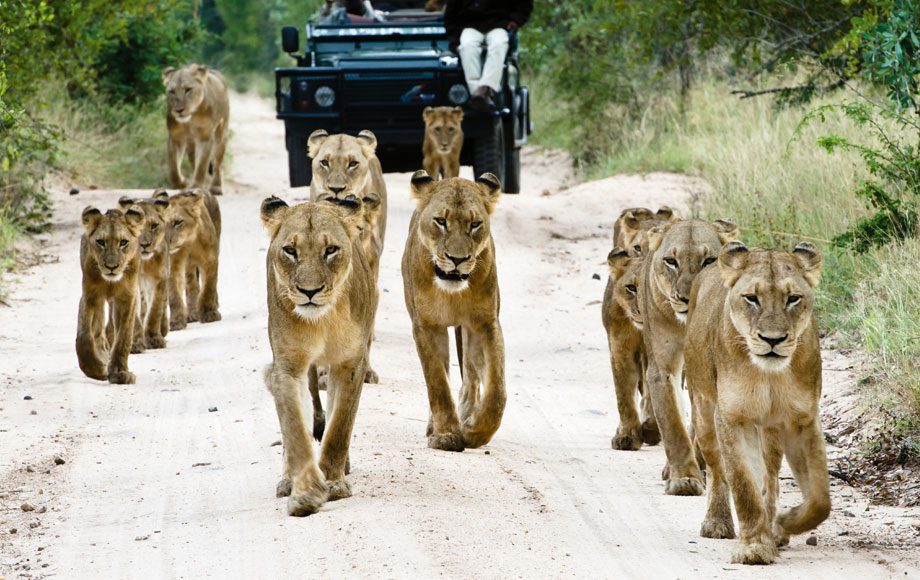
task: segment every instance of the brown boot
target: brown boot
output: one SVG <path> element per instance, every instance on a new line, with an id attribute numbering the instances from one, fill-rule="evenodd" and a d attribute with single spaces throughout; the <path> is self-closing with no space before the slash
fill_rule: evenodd
<path id="1" fill-rule="evenodd" d="M 495 104 L 493 98 L 496 92 L 491 87 L 484 85 L 480 85 L 472 94 L 470 104 L 471 107 L 477 110 L 484 111 L 490 111 L 495 109 Z"/>

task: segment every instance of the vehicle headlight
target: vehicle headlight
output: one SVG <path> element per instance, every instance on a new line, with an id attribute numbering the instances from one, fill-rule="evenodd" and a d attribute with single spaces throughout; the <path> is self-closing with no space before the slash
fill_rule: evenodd
<path id="1" fill-rule="evenodd" d="M 448 93 L 448 98 L 451 103 L 455 105 L 463 105 L 469 98 L 469 92 L 466 86 L 461 83 L 450 86 Z"/>
<path id="2" fill-rule="evenodd" d="M 334 104 L 336 95 L 334 90 L 330 87 L 326 86 L 321 86 L 316 92 L 314 96 L 314 102 L 321 107 L 327 108 L 332 106 Z"/>

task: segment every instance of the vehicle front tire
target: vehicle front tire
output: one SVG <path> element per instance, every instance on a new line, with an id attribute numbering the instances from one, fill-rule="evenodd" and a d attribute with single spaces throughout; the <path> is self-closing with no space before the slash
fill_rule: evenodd
<path id="1" fill-rule="evenodd" d="M 521 168 L 520 159 L 520 148 L 515 148 L 505 151 L 505 179 L 503 183 L 503 193 L 516 194 L 520 193 L 521 188 L 520 175 Z"/>
<path id="2" fill-rule="evenodd" d="M 490 134 L 475 140 L 474 145 L 474 157 L 473 170 L 476 178 L 487 172 L 492 173 L 497 176 L 502 184 L 502 190 L 507 192 L 505 181 L 506 177 L 505 164 L 504 132 L 500 120 L 495 118 L 493 129 Z"/>
<path id="3" fill-rule="evenodd" d="M 288 150 L 289 164 L 289 174 L 291 187 L 309 186 L 312 178 L 312 163 L 310 159 L 307 155 L 307 147 L 306 140 L 298 138 L 296 146 Z"/>

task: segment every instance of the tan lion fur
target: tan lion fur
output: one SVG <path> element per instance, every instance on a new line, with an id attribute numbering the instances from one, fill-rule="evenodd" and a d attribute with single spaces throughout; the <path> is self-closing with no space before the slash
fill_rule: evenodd
<path id="1" fill-rule="evenodd" d="M 203 65 L 193 64 L 181 69 L 167 68 L 162 75 L 167 97 L 168 163 L 170 181 L 175 188 L 198 187 L 208 189 L 216 196 L 222 193 L 221 167 L 227 141 L 229 125 L 229 100 L 226 82 L 220 73 Z M 181 162 L 187 151 L 193 174 L 189 181 L 182 175 Z M 209 184 L 208 179 L 209 172 L 214 173 Z"/>
<path id="2" fill-rule="evenodd" d="M 139 249 L 141 258 L 138 286 L 138 314 L 136 319 L 132 352 L 143 352 L 146 348 L 154 349 L 165 348 L 168 329 L 168 288 L 170 260 L 169 251 L 166 239 L 167 223 L 169 216 L 169 197 L 165 190 L 157 190 L 150 199 L 136 199 L 124 196 L 119 199 L 119 206 L 125 210 L 132 205 L 139 207 L 144 213 L 144 225 L 138 236 Z"/>
<path id="3" fill-rule="evenodd" d="M 435 181 L 425 171 L 418 171 L 411 178 L 411 195 L 418 202 L 411 221 L 402 263 L 405 301 L 412 321 L 413 334 L 426 383 L 431 413 L 427 433 L 429 447 L 452 451 L 478 447 L 488 443 L 500 426 L 506 401 L 504 344 L 499 318 L 499 292 L 494 243 L 490 230 L 490 216 L 501 193 L 500 181 L 493 175 L 486 172 L 475 182 L 460 178 Z M 449 326 L 459 327 L 462 347 L 461 365 L 463 381 L 460 392 L 460 411 L 459 416 L 450 391 L 448 331 Z"/>
<path id="4" fill-rule="evenodd" d="M 423 143 L 423 168 L 429 175 L 435 179 L 441 178 L 446 179 L 460 176 L 460 158 L 463 142 L 463 133 L 462 129 L 463 111 L 461 107 L 426 107 L 423 112 L 423 118 L 425 122 L 425 131 Z"/>
<path id="5" fill-rule="evenodd" d="M 686 347 L 686 377 L 693 396 L 695 433 L 707 464 L 709 505 L 700 533 L 705 537 L 734 538 L 734 529 L 729 501 L 733 498 L 740 525 L 740 540 L 732 552 L 732 562 L 746 564 L 769 564 L 777 557 L 777 546 L 787 544 L 789 535 L 811 530 L 829 516 L 830 502 L 825 444 L 818 413 L 822 384 L 820 348 L 813 309 L 813 289 L 820 277 L 821 257 L 814 245 L 802 243 L 791 253 L 751 248 L 735 241 L 722 248 L 717 268 L 707 268 L 695 280 L 692 287 Z M 785 453 L 805 502 L 777 515 L 778 472 Z"/>
<path id="6" fill-rule="evenodd" d="M 703 491 L 702 474 L 678 405 L 678 392 L 682 380 L 686 314 L 693 280 L 702 269 L 716 261 L 721 247 L 737 235 L 738 228 L 733 222 L 722 220 L 711 222 L 689 220 L 652 227 L 648 232 L 648 251 L 643 264 L 639 300 L 643 318 L 643 335 L 648 363 L 646 379 L 668 463 L 665 492 L 670 495 L 701 495 Z"/>
<path id="7" fill-rule="evenodd" d="M 363 217 L 357 207 L 309 202 L 292 207 L 275 197 L 263 201 L 261 212 L 263 223 L 271 238 L 266 260 L 269 323 L 268 330 L 274 360 L 264 371 L 265 384 L 274 398 L 281 428 L 284 448 L 284 474 L 277 488 L 278 496 L 289 495 L 287 507 L 289 515 L 304 516 L 316 512 L 326 501 L 350 497 L 351 489 L 345 479 L 349 445 L 367 365 L 367 348 L 377 304 L 375 282 L 360 240 Z M 304 417 L 301 399 L 302 386 L 309 369 L 320 366 L 330 367 L 326 401 L 330 418 L 318 464 Z"/>
<path id="8" fill-rule="evenodd" d="M 80 258 L 82 273 L 82 293 L 78 314 L 76 350 L 80 368 L 87 377 L 118 384 L 133 384 L 136 376 L 128 370 L 128 358 L 132 344 L 137 304 L 137 293 L 140 258 L 138 236 L 143 225 L 144 215 L 141 209 L 132 205 L 124 211 L 116 209 L 109 210 L 103 215 L 101 211 L 91 206 L 84 209 L 82 219 L 85 232 L 81 239 Z M 113 340 L 108 340 L 105 335 L 106 304 L 112 312 L 113 328 Z"/>
<path id="9" fill-rule="evenodd" d="M 372 271 L 375 284 L 379 277 L 379 264 L 384 245 L 387 216 L 387 191 L 380 163 L 375 153 L 377 141 L 373 132 L 367 130 L 361 131 L 356 138 L 345 134 L 328 135 L 325 130 L 315 130 L 308 139 L 308 153 L 312 160 L 311 200 L 332 202 L 341 205 L 360 205 L 364 221 L 361 238 L 364 251 Z M 365 382 L 378 384 L 379 378 L 369 363 Z"/>
<path id="10" fill-rule="evenodd" d="M 221 319 L 217 288 L 221 225 L 220 209 L 216 199 L 207 191 L 201 188 L 181 192 L 170 197 L 166 235 L 170 253 L 169 299 L 170 315 L 169 327 L 172 331 L 185 328 L 188 322 L 213 322 Z"/>

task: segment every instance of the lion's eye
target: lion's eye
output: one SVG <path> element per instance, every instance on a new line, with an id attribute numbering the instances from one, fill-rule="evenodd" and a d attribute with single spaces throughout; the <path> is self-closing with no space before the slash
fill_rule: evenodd
<path id="1" fill-rule="evenodd" d="M 291 256 L 296 258 L 297 253 L 296 249 L 292 246 L 285 246 L 282 248 L 285 253 Z"/>
<path id="2" fill-rule="evenodd" d="M 97 239 L 96 242 L 101 248 L 105 248 L 106 244 L 104 239 Z"/>
<path id="3" fill-rule="evenodd" d="M 157 230 L 159 225 L 158 223 L 155 223 L 151 224 L 151 230 Z"/>
<path id="4" fill-rule="evenodd" d="M 482 225 L 482 221 L 474 221 L 476 222 L 471 222 L 470 227 L 470 231 L 473 231 L 477 229 Z"/>
<path id="5" fill-rule="evenodd" d="M 128 245 L 128 240 L 124 239 L 121 239 L 119 243 L 120 247 L 124 248 L 125 247 Z"/>
<path id="6" fill-rule="evenodd" d="M 189 88 L 185 88 L 185 94 L 189 94 L 191 89 Z"/>
<path id="7" fill-rule="evenodd" d="M 333 255 L 340 250 L 338 246 L 328 246 L 325 251 L 325 257 L 329 257 Z"/>
<path id="8" fill-rule="evenodd" d="M 704 259 L 704 260 L 702 264 L 703 268 L 715 262 L 717 258 L 711 256 Z"/>
<path id="9" fill-rule="evenodd" d="M 327 160 L 324 159 L 320 161 L 320 165 L 325 168 L 329 168 L 329 164 Z"/>
<path id="10" fill-rule="evenodd" d="M 668 257 L 669 258 L 664 258 L 665 263 L 669 266 L 673 268 L 677 268 L 678 266 L 678 262 L 676 259 Z"/>
<path id="11" fill-rule="evenodd" d="M 181 226 L 183 224 L 183 220 L 181 219 L 177 219 L 173 221 L 173 227 L 177 228 Z"/>
<path id="12" fill-rule="evenodd" d="M 435 223 L 440 226 L 442 227 L 446 227 L 446 220 L 443 218 L 434 218 Z"/>
<path id="13" fill-rule="evenodd" d="M 753 306 L 759 306 L 759 301 L 756 295 L 744 295 L 743 297 L 745 301 L 749 304 Z"/>
<path id="14" fill-rule="evenodd" d="M 800 302 L 802 297 L 798 295 L 792 295 L 788 297 L 787 302 L 787 306 L 792 306 L 799 303 Z"/>
<path id="15" fill-rule="evenodd" d="M 348 163 L 348 168 L 354 168 L 358 166 L 359 164 L 357 161 L 353 160 Z"/>
<path id="16" fill-rule="evenodd" d="M 637 256 L 640 256 L 642 252 L 641 246 L 639 244 L 635 244 L 633 247 L 634 250 Z"/>
<path id="17" fill-rule="evenodd" d="M 632 294 L 636 294 L 637 292 L 637 288 L 634 284 L 629 284 L 625 286 L 627 291 L 631 293 Z"/>
<path id="18" fill-rule="evenodd" d="M 448 131 L 449 133 L 453 133 L 455 132 L 455 128 L 454 127 L 450 127 L 449 129 L 448 127 Z"/>

